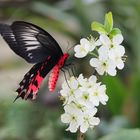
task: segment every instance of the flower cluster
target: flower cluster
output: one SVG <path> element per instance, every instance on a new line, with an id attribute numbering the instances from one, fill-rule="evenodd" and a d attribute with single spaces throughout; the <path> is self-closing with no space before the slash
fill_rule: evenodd
<path id="1" fill-rule="evenodd" d="M 62 88 L 61 92 L 60 90 L 61 97 L 64 101 L 64 109 L 65 113 L 61 115 L 61 122 L 69 124 L 69 127 L 66 129 L 73 133 L 80 129 L 81 132 L 84 133 L 89 129 L 87 128 L 92 128 L 97 125 L 98 125 L 100 121 L 98 117 L 95 117 L 96 111 L 97 113 L 97 108 L 95 107 L 99 106 L 99 103 L 105 105 L 108 100 L 108 96 L 106 94 L 106 86 L 101 84 L 100 82 L 97 82 L 97 80 L 96 76 L 92 75 L 88 80 L 86 77 L 85 79 L 81 73 L 78 78 L 72 77 L 68 81 L 63 83 Z"/>
<path id="2" fill-rule="evenodd" d="M 62 122 L 65 123 L 69 124 L 68 131 L 75 133 L 79 128 L 81 132 L 84 133 L 89 129 L 87 128 L 92 128 L 97 125 L 98 125 L 100 121 L 98 117 L 95 117 L 97 110 L 97 108 L 101 102 L 101 104 L 105 105 L 108 100 L 108 96 L 106 94 L 106 86 L 101 84 L 102 83 L 98 82 L 96 76 L 92 75 L 89 79 L 83 77 L 82 73 L 78 78 L 72 77 L 68 81 L 63 83 L 62 88 L 60 92 L 62 98 L 64 102 L 64 110 L 65 112 L 61 117 Z M 91 24 L 92 30 L 98 32 L 99 36 L 96 39 L 92 36 L 91 36 L 87 38 L 83 38 L 80 40 L 80 44 L 79 44 L 74 47 L 75 57 L 80 58 L 87 57 L 85 56 L 90 55 L 92 56 L 89 62 L 91 66 L 95 68 L 95 69 L 99 75 L 107 74 L 113 76 L 117 75 L 117 69 L 121 70 L 122 69 L 124 68 L 124 58 L 125 50 L 124 46 L 121 45 L 123 41 L 123 37 L 119 28 L 113 28 L 113 20 L 112 13 L 110 12 L 105 15 L 105 19 L 104 24 L 98 23 L 99 22 L 94 22 Z"/>
<path id="3" fill-rule="evenodd" d="M 123 58 L 125 53 L 125 49 L 121 44 L 123 40 L 123 38 L 122 34 L 118 34 L 114 36 L 110 39 L 106 34 L 100 34 L 99 38 L 96 42 L 93 38 L 88 40 L 84 38 L 80 40 L 80 44 L 75 46 L 74 50 L 75 52 L 75 57 L 80 58 L 82 58 L 89 54 L 90 54 L 94 56 L 90 61 L 90 65 L 95 68 L 99 75 L 104 75 L 102 74 L 106 73 L 112 76 L 115 76 L 117 72 L 116 69 L 116 68 L 121 69 L 123 69 L 124 65 L 124 60 Z M 95 54 L 94 50 L 96 50 L 97 54 Z"/>
<path id="4" fill-rule="evenodd" d="M 115 76 L 117 73 L 117 69 L 121 69 L 120 70 L 124 68 L 124 60 L 125 49 L 121 44 L 123 41 L 123 37 L 119 28 L 113 28 L 113 17 L 111 12 L 110 12 L 106 14 L 105 17 L 104 25 L 97 22 L 94 22 L 91 24 L 92 30 L 98 32 L 99 36 L 99 37 L 96 38 L 96 40 L 91 36 L 90 38 L 86 39 L 87 38 L 83 38 L 80 40 L 80 44 L 75 46 L 74 49 L 75 53 L 75 57 L 80 58 L 82 58 L 88 55 L 88 54 L 92 55 L 92 57 L 90 61 L 90 65 L 95 68 L 99 75 L 108 74 L 112 76 Z"/>

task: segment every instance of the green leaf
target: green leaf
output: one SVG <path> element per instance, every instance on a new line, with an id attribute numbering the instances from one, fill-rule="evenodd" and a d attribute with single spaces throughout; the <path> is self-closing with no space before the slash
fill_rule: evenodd
<path id="1" fill-rule="evenodd" d="M 94 31 L 98 31 L 96 32 L 107 34 L 106 29 L 105 31 L 104 25 L 103 25 L 98 22 L 92 22 L 91 27 L 91 29 Z"/>
<path id="2" fill-rule="evenodd" d="M 117 115 L 122 113 L 122 110 L 124 102 L 128 94 L 125 94 L 129 92 L 128 91 L 126 87 L 120 79 L 119 77 L 104 76 L 103 78 L 103 82 L 106 84 L 107 88 L 107 93 L 109 97 L 108 106 L 109 107 L 112 114 Z"/>
<path id="3" fill-rule="evenodd" d="M 118 28 L 113 28 L 109 35 L 112 37 L 118 34 L 121 34 L 121 30 Z"/>
<path id="4" fill-rule="evenodd" d="M 108 33 L 110 33 L 112 31 L 113 27 L 113 20 L 112 13 L 110 12 L 106 14 L 105 17 L 104 25 L 107 32 Z"/>
<path id="5" fill-rule="evenodd" d="M 120 130 L 117 132 L 110 134 L 99 139 L 97 140 L 140 140 L 140 129 L 124 129 Z"/>

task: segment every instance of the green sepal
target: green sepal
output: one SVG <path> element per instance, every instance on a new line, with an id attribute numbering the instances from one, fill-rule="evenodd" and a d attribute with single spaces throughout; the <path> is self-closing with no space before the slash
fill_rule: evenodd
<path id="1" fill-rule="evenodd" d="M 118 34 L 121 34 L 121 30 L 118 28 L 113 28 L 109 35 L 111 37 L 112 37 Z"/>

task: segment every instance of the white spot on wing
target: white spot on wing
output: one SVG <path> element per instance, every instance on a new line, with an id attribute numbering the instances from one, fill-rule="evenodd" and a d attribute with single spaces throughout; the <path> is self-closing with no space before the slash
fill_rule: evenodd
<path id="1" fill-rule="evenodd" d="M 26 47 L 26 49 L 27 51 L 32 50 L 39 48 L 39 46 L 31 46 L 33 47 L 29 46 L 31 47 Z"/>
<path id="2" fill-rule="evenodd" d="M 23 40 L 29 40 L 36 41 L 36 38 L 31 36 L 23 36 L 23 38 L 22 36 Z"/>
<path id="3" fill-rule="evenodd" d="M 28 45 L 39 45 L 39 42 L 37 40 L 33 40 L 31 41 L 25 41 L 25 44 Z"/>
<path id="4" fill-rule="evenodd" d="M 29 53 L 28 56 L 31 60 L 33 58 L 32 53 Z"/>

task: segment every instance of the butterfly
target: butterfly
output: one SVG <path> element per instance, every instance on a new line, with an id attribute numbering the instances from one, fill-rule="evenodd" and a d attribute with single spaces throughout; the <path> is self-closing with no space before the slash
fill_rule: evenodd
<path id="1" fill-rule="evenodd" d="M 36 99 L 36 96 L 39 89 L 41 85 L 43 80 L 50 71 L 52 71 L 51 72 L 48 83 L 48 87 L 50 91 L 54 91 L 56 86 L 56 85 L 59 75 L 60 70 L 64 67 L 65 63 L 69 56 L 68 52 L 63 54 L 63 53 L 59 45 L 53 37 L 46 31 L 34 24 L 22 21 L 16 21 L 11 24 L 12 25 L 4 24 L 0 24 L 0 33 L 3 38 L 7 43 L 12 50 L 18 55 L 24 59 L 29 63 L 33 63 L 35 64 L 24 76 L 23 80 L 19 83 L 19 87 L 16 91 L 18 94 L 15 100 L 19 98 L 20 97 L 23 99 Z"/>

